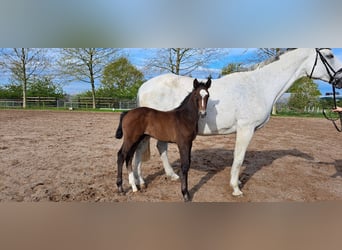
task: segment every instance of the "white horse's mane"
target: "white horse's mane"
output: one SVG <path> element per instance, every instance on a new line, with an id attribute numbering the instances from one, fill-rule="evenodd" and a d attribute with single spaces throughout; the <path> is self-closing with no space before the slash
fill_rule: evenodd
<path id="1" fill-rule="evenodd" d="M 246 72 L 253 71 L 257 69 L 259 69 L 274 62 L 279 60 L 281 55 L 286 54 L 287 52 L 295 50 L 297 48 L 286 48 L 288 49 L 283 49 L 279 51 L 276 55 L 270 57 L 263 61 L 252 65 L 248 67 L 245 67 L 241 68 L 237 71 L 235 72 Z"/>

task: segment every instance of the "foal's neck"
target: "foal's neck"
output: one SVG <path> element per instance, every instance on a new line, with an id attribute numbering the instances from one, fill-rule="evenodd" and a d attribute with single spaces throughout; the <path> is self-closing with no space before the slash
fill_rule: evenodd
<path id="1" fill-rule="evenodd" d="M 192 92 L 190 95 L 185 98 L 183 102 L 176 110 L 178 112 L 188 119 L 197 123 L 199 118 L 198 105 L 197 105 L 194 97 L 194 93 Z"/>

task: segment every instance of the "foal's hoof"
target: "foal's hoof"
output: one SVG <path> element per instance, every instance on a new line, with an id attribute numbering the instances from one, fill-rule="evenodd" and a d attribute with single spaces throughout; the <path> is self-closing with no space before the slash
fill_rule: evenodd
<path id="1" fill-rule="evenodd" d="M 118 192 L 120 195 L 124 195 L 125 193 L 122 186 L 121 186 L 119 187 L 118 188 Z"/>
<path id="2" fill-rule="evenodd" d="M 183 195 L 184 201 L 185 202 L 190 202 L 191 200 L 190 194 L 188 193 L 187 193 Z"/>
<path id="3" fill-rule="evenodd" d="M 139 184 L 138 187 L 140 191 L 143 190 L 147 189 L 147 184 L 143 183 L 144 184 Z"/>

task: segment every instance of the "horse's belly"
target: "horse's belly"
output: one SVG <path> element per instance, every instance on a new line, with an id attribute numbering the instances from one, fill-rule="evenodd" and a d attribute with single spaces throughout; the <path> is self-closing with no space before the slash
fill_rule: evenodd
<path id="1" fill-rule="evenodd" d="M 198 125 L 198 134 L 201 135 L 219 135 L 228 134 L 236 132 L 236 124 L 235 124 L 228 122 L 226 124 L 222 124 L 221 122 L 215 120 L 215 121 L 212 120 L 200 119 Z"/>

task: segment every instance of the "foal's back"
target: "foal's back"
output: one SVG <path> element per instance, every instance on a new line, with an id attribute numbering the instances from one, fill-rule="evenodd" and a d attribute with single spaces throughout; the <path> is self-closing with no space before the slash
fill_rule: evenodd
<path id="1" fill-rule="evenodd" d="M 177 142 L 177 124 L 179 124 L 176 111 L 169 111 L 165 112 L 156 110 L 151 108 L 143 107 L 139 107 L 128 112 L 123 121 L 123 132 L 126 137 L 134 140 L 138 138 L 143 134 L 148 135 L 162 141 L 169 142 Z"/>

